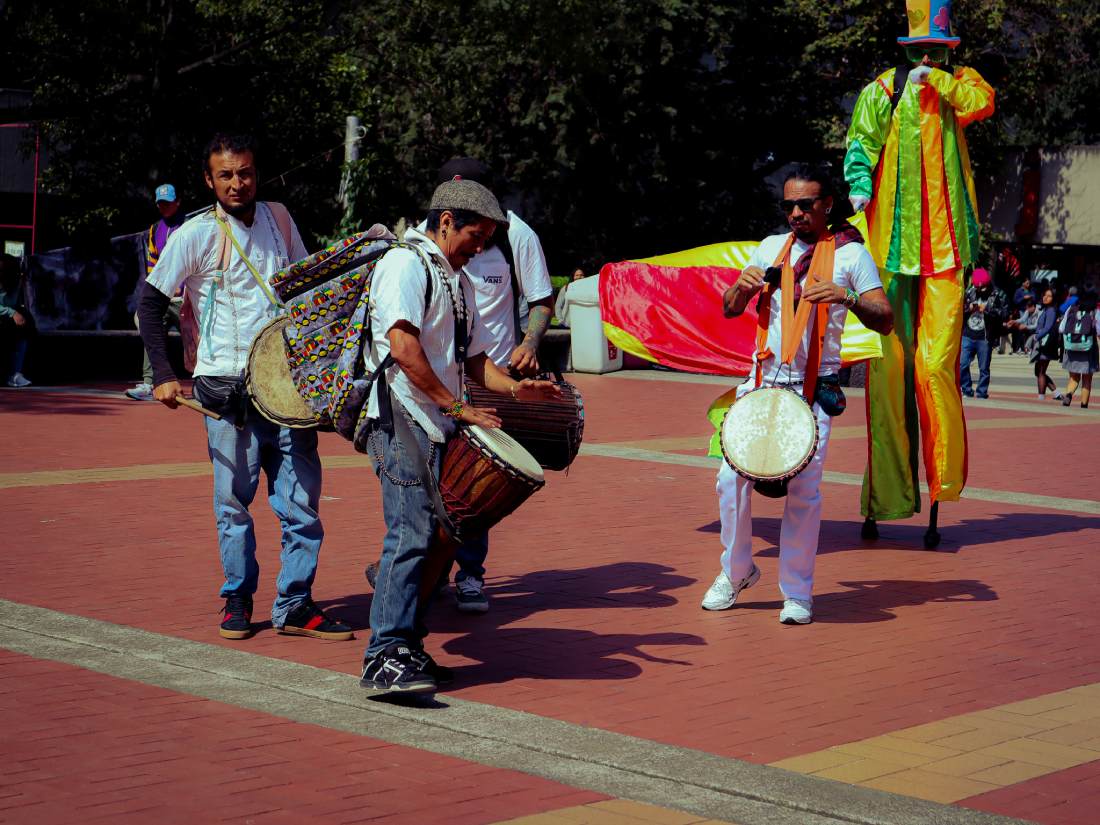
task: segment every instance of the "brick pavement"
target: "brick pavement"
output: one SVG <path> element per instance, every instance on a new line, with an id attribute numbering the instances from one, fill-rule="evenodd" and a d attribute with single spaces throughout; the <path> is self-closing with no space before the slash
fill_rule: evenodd
<path id="1" fill-rule="evenodd" d="M 0 710 L 0 741 L 7 765 L 0 779 L 0 822 L 68 825 L 72 823 L 236 823 L 351 822 L 394 823 L 446 819 L 458 823 L 482 823 L 596 802 L 607 797 L 523 774 L 333 731 L 56 663 L 0 651 L 0 687 L 5 700 Z"/>
<path id="2" fill-rule="evenodd" d="M 546 489 L 494 533 L 488 585 L 494 608 L 485 617 L 462 617 L 443 604 L 433 611 L 430 648 L 460 673 L 453 695 L 763 764 L 1100 680 L 1100 651 L 1080 641 L 1096 634 L 1098 516 L 968 500 L 941 508 L 944 543 L 935 554 L 921 550 L 922 518 L 882 525 L 883 539 L 871 546 L 859 541 L 858 488 L 828 483 L 817 579 L 816 623 L 808 628 L 780 627 L 775 575 L 780 504 L 758 499 L 755 549 L 764 577 L 738 610 L 704 614 L 697 603 L 717 568 L 718 543 L 712 469 L 582 456 L 567 476 L 553 473 Z M 0 393 L 0 424 L 19 436 L 0 462 L 0 473 L 176 463 L 196 465 L 196 474 L 170 478 L 5 489 L 4 506 L 17 551 L 0 559 L 0 597 L 215 644 L 217 567 L 202 435 L 197 415 L 114 399 Z M 994 405 L 967 406 L 971 422 L 972 485 L 1071 498 L 1096 498 L 1096 417 L 1085 410 L 1071 420 L 1040 407 L 1035 428 L 995 426 L 1027 414 Z M 587 442 L 604 444 L 699 436 L 701 448 L 710 434 L 704 412 L 721 385 L 577 375 L 588 406 Z M 316 595 L 362 629 L 370 600 L 361 579 L 362 564 L 374 556 L 381 531 L 376 481 L 363 466 L 326 470 L 326 541 Z M 247 643 L 250 652 L 353 673 L 364 641 L 337 645 L 262 633 Z M 265 565 L 257 604 L 269 602 L 277 534 L 260 496 L 254 508 Z M 975 808 L 1013 814 L 1026 788 L 1068 788 L 1046 776 L 976 798 Z M 854 436 L 834 442 L 827 465 L 830 471 L 861 473 L 865 448 Z M 1036 791 L 1046 823 L 1067 823 L 1047 790 Z M 323 454 L 347 462 L 348 446 L 331 436 L 324 439 Z M 852 402 L 843 424 L 859 428 L 863 405 Z M 1083 457 L 1079 462 L 1041 460 L 1055 455 Z"/>

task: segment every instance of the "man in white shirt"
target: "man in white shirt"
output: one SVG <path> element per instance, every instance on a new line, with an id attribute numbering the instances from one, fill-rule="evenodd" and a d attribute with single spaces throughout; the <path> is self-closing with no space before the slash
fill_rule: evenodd
<path id="1" fill-rule="evenodd" d="M 184 224 L 169 239 L 147 281 L 139 307 L 140 330 L 153 367 L 155 399 L 175 410 L 183 390 L 167 358 L 163 318 L 170 299 L 182 287 L 199 317 L 200 336 L 194 371 L 196 399 L 224 415 L 221 420 L 204 418 L 214 475 L 214 506 L 225 582 L 219 592 L 226 602 L 219 632 L 226 639 L 244 639 L 252 634 L 251 616 L 259 572 L 253 521 L 248 509 L 257 491 L 261 467 L 267 477 L 268 500 L 282 524 L 281 566 L 272 613 L 273 628 L 282 633 L 343 640 L 354 638 L 350 627 L 325 615 L 310 596 L 324 531 L 318 512 L 322 476 L 315 431 L 279 427 L 249 408 L 242 382 L 252 339 L 281 309 L 265 279 L 307 254 L 293 220 L 280 204 L 257 201 L 254 144 L 249 137 L 218 134 L 205 151 L 205 181 L 217 199 L 216 207 Z"/>
<path id="2" fill-rule="evenodd" d="M 512 211 L 506 212 L 507 226 L 499 228 L 485 249 L 465 265 L 473 289 L 478 313 L 490 336 L 485 355 L 497 366 L 514 374 L 532 376 L 539 371 L 537 353 L 552 316 L 553 290 L 543 248 L 535 231 Z M 489 537 L 487 533 L 463 544 L 456 553 L 458 569 L 454 577 L 456 605 L 461 612 L 485 613 L 489 606 L 484 590 L 485 561 L 487 556 Z M 495 190 L 492 172 L 483 162 L 463 156 L 449 161 L 438 170 L 437 185 L 456 178 L 475 181 Z"/>
<path id="3" fill-rule="evenodd" d="M 812 620 L 812 587 L 821 516 L 820 486 L 831 426 L 831 416 L 842 412 L 843 404 L 830 404 L 817 388 L 840 368 L 840 340 L 847 311 L 851 309 L 865 326 L 884 335 L 892 330 L 893 316 L 872 257 L 863 245 L 858 231 L 845 223 L 830 230 L 828 217 L 833 207 L 833 191 L 827 174 L 807 166 L 799 166 L 785 180 L 781 205 L 793 232 L 764 238 L 735 284 L 724 293 L 725 317 L 739 316 L 765 285 L 766 269 L 788 264 L 794 268 L 794 299 L 830 305 L 819 364 L 809 370 L 807 361 L 815 323 L 808 324 L 789 367 L 778 362 L 782 350 L 783 289 L 773 288 L 767 319 L 766 346 L 755 354 L 750 379 L 739 387 L 738 398 L 758 386 L 792 385 L 812 402 L 819 430 L 818 450 L 806 468 L 788 482 L 780 540 L 779 585 L 785 601 L 779 620 L 785 624 L 806 624 Z M 723 548 L 721 570 L 702 601 L 704 610 L 721 610 L 733 607 L 740 591 L 757 583 L 761 573 L 752 560 L 751 495 L 755 485 L 723 462 L 717 479 Z M 819 243 L 836 243 L 832 280 L 807 281 L 813 247 Z M 803 387 L 807 374 L 816 374 L 815 387 Z"/>
<path id="4" fill-rule="evenodd" d="M 425 605 L 419 604 L 420 582 L 437 524 L 431 494 L 421 479 L 428 475 L 439 479 L 444 446 L 459 422 L 493 428 L 501 423 L 491 410 L 481 410 L 463 402 L 463 371 L 487 389 L 527 401 L 558 397 L 561 393 L 551 381 L 513 380 L 485 355 L 492 341 L 480 318 L 463 267 L 484 248 L 497 226 L 508 226 L 494 194 L 474 181 L 454 180 L 441 184 L 434 192 L 424 230 L 408 230 L 404 241 L 413 248 L 394 247 L 381 258 L 373 274 L 370 296 L 371 347 L 366 357 L 368 370 L 376 370 L 390 353 L 395 363 L 374 386 L 367 411 L 372 426 L 367 445 L 381 484 L 386 529 L 371 608 L 371 638 L 366 650 L 361 685 L 370 690 L 388 692 L 432 692 L 452 676 L 423 650 Z M 392 421 L 386 422 L 386 398 L 390 401 Z"/>

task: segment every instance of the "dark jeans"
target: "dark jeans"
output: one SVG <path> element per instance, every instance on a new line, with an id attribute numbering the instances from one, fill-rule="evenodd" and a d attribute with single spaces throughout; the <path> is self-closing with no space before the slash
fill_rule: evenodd
<path id="1" fill-rule="evenodd" d="M 431 498 L 419 480 L 419 469 L 401 441 L 377 427 L 369 435 L 368 448 L 381 484 L 383 509 L 386 529 L 370 613 L 371 635 L 365 655 L 369 658 L 379 653 L 391 643 L 404 643 L 418 647 L 427 632 L 418 603 L 420 580 L 435 528 L 435 517 Z M 409 417 L 409 427 L 437 478 L 442 464 L 442 450 L 436 445 L 432 445 L 423 429 Z M 403 411 L 395 403 L 393 415 L 403 415 Z"/>
<path id="2" fill-rule="evenodd" d="M 964 395 L 973 395 L 970 365 L 975 356 L 978 360 L 979 376 L 976 395 L 981 398 L 987 397 L 990 377 L 990 368 L 992 349 L 990 342 L 982 339 L 973 339 L 963 335 L 961 350 L 960 373 L 960 386 Z"/>
<path id="3" fill-rule="evenodd" d="M 485 573 L 484 563 L 487 557 L 489 540 L 489 535 L 486 533 L 481 536 L 470 540 L 461 545 L 456 554 L 456 561 L 459 569 L 455 576 L 456 583 L 470 576 L 483 581 Z"/>

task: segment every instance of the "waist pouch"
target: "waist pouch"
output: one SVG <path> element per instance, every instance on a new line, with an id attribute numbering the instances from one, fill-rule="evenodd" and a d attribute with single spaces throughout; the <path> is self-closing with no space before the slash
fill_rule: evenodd
<path id="1" fill-rule="evenodd" d="M 239 429 L 243 429 L 250 413 L 251 404 L 243 378 L 232 378 L 208 376 L 198 376 L 194 379 L 193 395 L 203 406 L 219 414 Z"/>
<path id="2" fill-rule="evenodd" d="M 840 385 L 838 375 L 829 375 L 817 378 L 815 390 L 815 401 L 825 413 L 831 417 L 836 417 L 842 414 L 846 408 L 846 398 Z"/>

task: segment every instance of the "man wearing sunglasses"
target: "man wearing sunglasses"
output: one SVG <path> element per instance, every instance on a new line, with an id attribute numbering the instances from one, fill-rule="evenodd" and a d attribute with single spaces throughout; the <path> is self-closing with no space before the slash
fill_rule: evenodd
<path id="1" fill-rule="evenodd" d="M 862 494 L 863 537 L 877 538 L 876 520 L 908 518 L 920 510 L 918 451 L 921 441 L 932 509 L 925 545 L 932 548 L 940 539 L 935 527 L 938 501 L 957 501 L 966 481 L 966 437 L 957 372 L 960 359 L 964 273 L 978 253 L 980 220 L 963 127 L 992 115 L 995 93 L 975 70 L 948 66 L 949 51 L 961 42 L 951 31 L 950 0 L 906 0 L 910 36 L 898 38 L 909 63 L 884 72 L 864 88 L 853 111 L 844 166 L 853 208 L 866 211 L 869 248 L 879 267 L 896 319 L 895 333 L 884 339 L 883 358 L 871 362 L 868 378 L 869 461 Z"/>
<path id="2" fill-rule="evenodd" d="M 780 203 L 792 232 L 768 236 L 758 246 L 736 282 L 722 296 L 725 317 L 740 316 L 756 296 L 761 324 L 749 379 L 737 389 L 738 398 L 757 387 L 787 385 L 804 397 L 818 420 L 818 445 L 809 465 L 787 483 L 779 550 L 779 587 L 785 601 L 778 617 L 783 624 L 800 625 L 812 622 L 812 588 L 821 517 L 820 487 L 833 417 L 843 412 L 843 398 L 832 391 L 840 365 L 841 336 L 847 312 L 851 310 L 867 328 L 888 335 L 894 320 L 874 260 L 863 245 L 861 233 L 846 222 L 829 226 L 834 203 L 831 181 L 822 170 L 800 165 L 787 176 Z M 725 610 L 734 606 L 740 592 L 758 582 L 760 571 L 752 559 L 751 493 L 774 495 L 782 492 L 742 477 L 723 461 L 717 481 L 721 527 L 721 570 L 701 601 L 703 610 Z M 806 303 L 813 305 L 801 328 L 795 311 Z"/>

